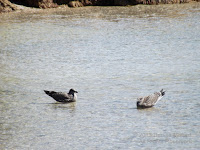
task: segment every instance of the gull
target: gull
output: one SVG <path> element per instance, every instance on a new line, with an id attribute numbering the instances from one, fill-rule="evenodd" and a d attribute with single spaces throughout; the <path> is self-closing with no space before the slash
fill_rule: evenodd
<path id="1" fill-rule="evenodd" d="M 59 102 L 65 103 L 74 102 L 77 100 L 77 96 L 76 93 L 79 93 L 73 89 L 71 89 L 70 88 L 69 93 L 58 92 L 52 91 L 48 91 L 44 90 L 44 92 L 55 100 Z"/>
<path id="2" fill-rule="evenodd" d="M 155 93 L 148 96 L 138 98 L 137 100 L 137 104 L 136 102 L 137 105 L 137 108 L 147 108 L 152 107 L 164 96 L 166 91 L 163 90 L 163 89 L 159 92 L 155 92 Z"/>

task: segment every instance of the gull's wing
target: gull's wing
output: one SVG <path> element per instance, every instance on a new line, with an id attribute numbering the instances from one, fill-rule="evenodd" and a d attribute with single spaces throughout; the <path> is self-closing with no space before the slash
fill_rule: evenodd
<path id="1" fill-rule="evenodd" d="M 160 93 L 157 92 L 153 94 L 142 98 L 142 100 L 140 97 L 140 105 L 147 106 L 145 107 L 150 107 L 154 105 L 155 105 L 158 100 L 160 96 Z"/>
<path id="2" fill-rule="evenodd" d="M 55 99 L 57 101 L 62 102 L 69 101 L 71 98 L 72 97 L 68 94 L 61 92 L 55 92 L 51 94 L 51 97 Z"/>

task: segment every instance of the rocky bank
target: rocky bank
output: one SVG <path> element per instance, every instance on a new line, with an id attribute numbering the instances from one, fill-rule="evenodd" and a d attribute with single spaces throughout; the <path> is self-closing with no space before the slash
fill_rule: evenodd
<path id="1" fill-rule="evenodd" d="M 63 5 L 71 7 L 75 7 L 92 6 L 125 6 L 129 5 L 146 4 L 150 5 L 153 4 L 167 4 L 182 3 L 186 3 L 194 1 L 200 1 L 200 0 L 79 0 L 73 1 L 75 0 L 0 0 L 0 13 L 4 12 L 8 12 L 13 11 L 20 9 L 19 5 L 23 6 L 39 8 L 55 8 L 61 6 L 59 5 Z"/>
<path id="2" fill-rule="evenodd" d="M 16 5 L 12 4 L 10 1 L 6 0 L 0 0 L 0 13 L 3 12 L 7 12 L 17 10 L 17 9 Z"/>

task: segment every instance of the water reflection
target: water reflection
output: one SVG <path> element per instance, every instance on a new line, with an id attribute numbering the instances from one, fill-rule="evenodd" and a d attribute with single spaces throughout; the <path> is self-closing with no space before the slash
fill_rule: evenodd
<path id="1" fill-rule="evenodd" d="M 77 102 L 74 102 L 70 103 L 66 104 L 68 103 L 65 104 L 61 103 L 51 103 L 52 105 L 51 106 L 55 109 L 68 109 L 70 111 L 75 111 L 76 103 Z"/>

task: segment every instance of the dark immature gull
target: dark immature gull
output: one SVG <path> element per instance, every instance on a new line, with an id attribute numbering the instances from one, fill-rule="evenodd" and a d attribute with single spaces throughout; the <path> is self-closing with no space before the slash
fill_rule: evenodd
<path id="1" fill-rule="evenodd" d="M 59 102 L 66 103 L 71 102 L 75 102 L 77 100 L 77 96 L 76 93 L 79 93 L 73 89 L 71 89 L 70 88 L 69 93 L 58 92 L 52 91 L 48 91 L 44 90 L 45 93 L 54 99 Z"/>
<path id="2" fill-rule="evenodd" d="M 155 92 L 155 93 L 145 97 L 141 97 L 137 99 L 137 108 L 147 108 L 152 107 L 164 96 L 166 91 L 164 91 L 163 89 L 159 92 Z"/>

